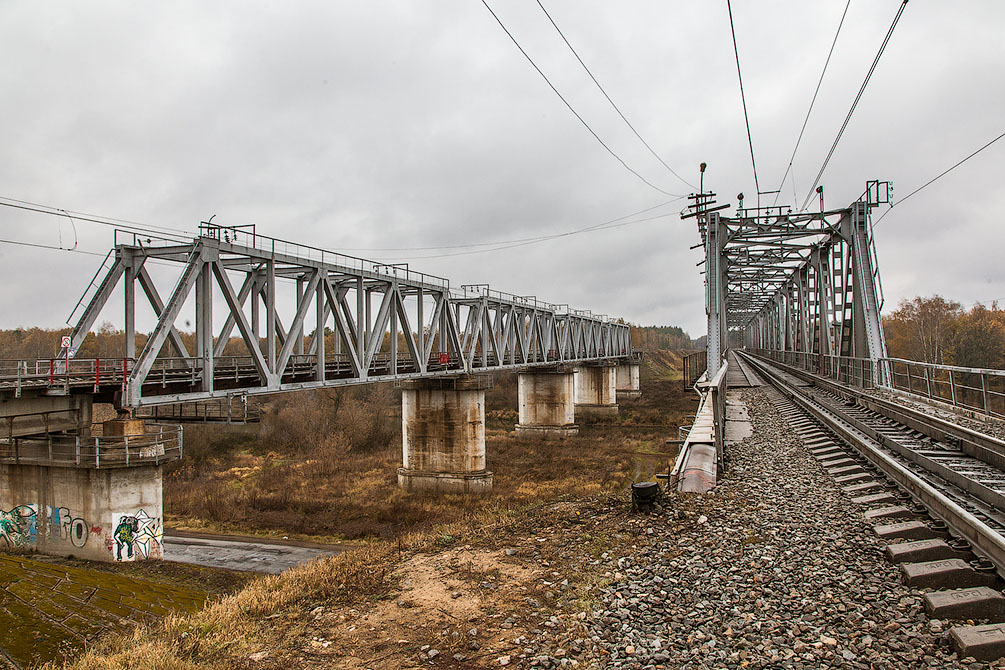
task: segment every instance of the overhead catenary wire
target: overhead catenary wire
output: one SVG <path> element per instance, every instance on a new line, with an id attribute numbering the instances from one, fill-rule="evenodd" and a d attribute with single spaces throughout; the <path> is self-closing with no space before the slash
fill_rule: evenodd
<path id="1" fill-rule="evenodd" d="M 613 157 L 627 170 L 644 183 L 659 192 L 672 197 L 678 197 L 679 195 L 663 190 L 651 182 L 631 167 L 616 153 L 604 141 L 566 99 L 520 44 L 485 0 L 480 0 L 498 24 L 521 53 L 576 118 L 608 153 Z"/>
<path id="2" fill-rule="evenodd" d="M 69 217 L 71 212 L 75 215 L 72 220 L 81 221 L 118 228 L 130 232 L 154 236 L 158 236 L 181 240 L 189 240 L 195 234 L 181 230 L 145 225 L 118 219 L 93 215 L 17 199 L 0 196 L 0 206 L 28 211 L 60 217 Z"/>
<path id="3" fill-rule="evenodd" d="M 778 198 L 786 179 L 792 171 L 794 160 L 803 137 L 810 117 L 819 93 L 839 36 L 841 32 L 851 1 L 847 0 L 845 7 L 840 20 L 823 67 L 792 153 L 784 174 L 781 179 L 773 204 L 777 203 Z M 793 190 L 795 199 L 794 175 L 793 177 Z"/>
<path id="4" fill-rule="evenodd" d="M 867 86 L 906 7 L 908 0 L 903 0 L 872 63 L 848 112 L 833 142 L 799 211 L 805 211 L 834 153 Z"/>
<path id="5" fill-rule="evenodd" d="M 732 12 L 730 0 L 727 0 L 727 7 L 728 11 L 738 77 L 745 122 L 755 186 L 757 193 L 758 209 L 760 206 L 760 197 L 761 193 L 757 175 L 756 165 L 748 112 L 746 104 L 739 57 Z"/>
<path id="6" fill-rule="evenodd" d="M 564 34 L 540 0 L 536 0 L 536 2 L 569 49 L 597 87 L 620 117 L 655 158 L 673 175 L 686 185 L 693 189 L 697 188 L 676 172 L 651 146 L 642 136 L 626 117 L 594 75 Z"/>
<path id="7" fill-rule="evenodd" d="M 65 248 L 61 246 L 55 246 L 16 240 L 0 239 L 0 243 L 27 247 L 61 251 L 88 255 L 100 257 L 104 257 L 107 255 L 101 253 L 88 251 L 75 248 Z"/>
<path id="8" fill-rule="evenodd" d="M 941 178 L 962 165 L 989 147 L 1005 137 L 1005 132 L 1004 132 L 988 142 L 967 156 L 911 192 L 906 196 L 899 200 L 882 214 L 873 225 L 873 228 L 878 225 L 895 206 L 901 204 L 916 194 L 929 186 Z"/>
<path id="9" fill-rule="evenodd" d="M 532 238 L 525 241 L 491 248 L 451 253 L 419 256 L 387 258 L 376 259 L 383 261 L 406 261 L 443 258 L 492 252 L 526 246 L 556 239 L 589 232 L 597 232 L 660 219 L 677 215 L 672 212 L 634 220 L 600 226 L 592 226 L 587 228 L 544 236 L 537 238 Z"/>
<path id="10" fill-rule="evenodd" d="M 340 247 L 340 251 L 376 251 L 380 252 L 399 251 L 427 251 L 445 249 L 459 249 L 503 245 L 530 241 L 550 239 L 553 234 L 528 238 L 522 238 L 507 240 L 500 240 L 489 242 L 419 247 Z M 625 215 L 583 228 L 569 232 L 573 233 L 586 232 L 593 229 L 598 228 L 672 204 L 682 199 L 681 196 L 650 207 Z"/>

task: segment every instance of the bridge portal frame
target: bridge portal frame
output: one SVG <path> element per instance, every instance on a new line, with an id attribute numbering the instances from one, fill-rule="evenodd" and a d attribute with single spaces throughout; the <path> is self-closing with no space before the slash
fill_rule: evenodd
<path id="1" fill-rule="evenodd" d="M 733 219 L 718 214 L 724 206 L 712 208 L 714 194 L 696 195 L 693 210 L 684 217 L 696 216 L 705 252 L 706 309 L 708 318 L 707 360 L 710 377 L 719 368 L 732 331 L 747 347 L 801 353 L 855 357 L 877 361 L 887 356 L 880 314 L 883 296 L 870 213 L 877 205 L 890 203 L 891 183 L 869 180 L 864 193 L 846 209 L 825 210 L 815 213 L 794 213 L 787 207 L 739 208 Z"/>

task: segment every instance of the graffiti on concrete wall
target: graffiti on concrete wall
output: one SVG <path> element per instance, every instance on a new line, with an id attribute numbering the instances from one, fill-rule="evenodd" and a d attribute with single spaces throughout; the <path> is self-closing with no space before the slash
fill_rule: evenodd
<path id="1" fill-rule="evenodd" d="M 36 542 L 37 532 L 36 518 L 37 514 L 37 505 L 30 504 L 17 506 L 8 511 L 0 510 L 0 537 L 3 541 L 6 548 L 14 548 L 31 546 Z"/>
<path id="2" fill-rule="evenodd" d="M 152 517 L 142 509 L 134 514 L 117 514 L 113 516 L 114 526 L 112 537 L 106 540 L 106 544 L 113 553 L 116 561 L 130 561 L 149 558 L 159 558 L 162 554 L 163 529 L 160 517 Z"/>
<path id="3" fill-rule="evenodd" d="M 74 517 L 67 507 L 47 507 L 48 524 L 38 522 L 38 507 L 34 503 L 15 507 L 9 511 L 0 510 L 0 537 L 7 548 L 26 547 L 36 545 L 40 533 L 44 534 L 48 540 L 70 542 L 74 547 L 83 548 L 92 530 L 87 521 L 79 517 Z"/>
<path id="4" fill-rule="evenodd" d="M 50 539 L 59 539 L 70 542 L 74 546 L 80 548 L 84 547 L 90 533 L 90 525 L 82 518 L 73 516 L 67 507 L 48 507 L 50 520 L 49 533 Z"/>

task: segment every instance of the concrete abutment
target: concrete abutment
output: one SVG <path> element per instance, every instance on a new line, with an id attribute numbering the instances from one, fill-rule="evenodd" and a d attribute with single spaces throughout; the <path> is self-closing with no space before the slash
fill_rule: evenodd
<path id="1" fill-rule="evenodd" d="M 402 420 L 403 466 L 398 471 L 398 485 L 409 492 L 486 493 L 492 489 L 492 473 L 486 470 L 485 443 L 485 391 L 493 383 L 489 376 L 459 377 L 410 380 L 402 384 Z"/>
<path id="2" fill-rule="evenodd" d="M 164 451 L 158 436 L 145 436 L 143 420 L 105 422 L 103 437 L 59 435 L 19 440 L 15 455 L 0 459 L 0 547 L 34 550 L 51 555 L 70 556 L 106 562 L 162 559 L 163 513 L 162 490 Z M 123 445 L 127 437 L 138 443 L 131 452 L 132 462 L 126 466 Z"/>

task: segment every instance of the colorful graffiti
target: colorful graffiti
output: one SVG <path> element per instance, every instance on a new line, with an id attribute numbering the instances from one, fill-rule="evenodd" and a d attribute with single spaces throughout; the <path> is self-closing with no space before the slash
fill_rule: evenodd
<path id="1" fill-rule="evenodd" d="M 84 547 L 90 533 L 90 525 L 83 519 L 79 517 L 73 517 L 69 509 L 65 507 L 48 507 L 50 520 L 49 533 L 50 539 L 59 539 L 69 542 L 78 548 Z"/>
<path id="2" fill-rule="evenodd" d="M 5 543 L 7 548 L 17 548 L 30 546 L 36 542 L 37 532 L 36 518 L 37 514 L 37 505 L 30 504 L 15 507 L 9 511 L 0 510 L 0 537 Z"/>
<path id="3" fill-rule="evenodd" d="M 106 544 L 113 552 L 116 561 L 131 561 L 141 558 L 159 558 L 162 554 L 163 528 L 159 517 L 152 517 L 142 509 L 134 514 L 129 515 L 121 514 L 114 515 L 114 530 L 110 539 L 106 540 Z"/>

